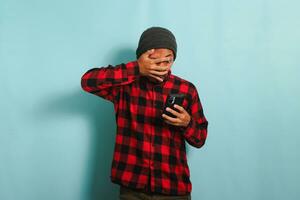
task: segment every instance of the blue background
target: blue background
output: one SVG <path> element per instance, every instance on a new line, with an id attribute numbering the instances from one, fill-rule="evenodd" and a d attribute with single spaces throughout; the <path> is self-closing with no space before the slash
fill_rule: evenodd
<path id="1" fill-rule="evenodd" d="M 49 1 L 33 0 L 22 1 L 12 0 L 0 0 L 0 81 L 1 87 L 0 124 L 0 200 L 73 200 L 118 199 L 118 186 L 111 183 L 109 177 L 116 127 L 112 104 L 96 96 L 83 92 L 80 86 L 80 78 L 88 69 L 98 66 L 114 65 L 135 59 L 135 51 L 139 37 L 143 30 L 151 26 L 163 26 L 170 29 L 176 36 L 178 43 L 178 56 L 172 68 L 173 73 L 194 83 L 198 90 L 209 125 L 207 142 L 203 148 L 197 149 L 190 146 L 188 150 L 188 157 L 193 186 L 192 198 L 196 200 L 284 200 L 300 200 L 299 184 L 300 174 L 299 128 L 300 96 L 299 84 L 300 17 L 299 10 L 300 2 L 296 0 L 213 0 L 209 1 L 199 0 L 190 1 L 152 0 L 103 1 L 97 0 L 53 0 Z"/>

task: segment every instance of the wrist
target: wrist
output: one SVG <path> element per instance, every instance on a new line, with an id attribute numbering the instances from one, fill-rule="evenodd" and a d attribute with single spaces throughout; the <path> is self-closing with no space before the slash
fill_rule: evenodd
<path id="1" fill-rule="evenodd" d="M 137 66 L 138 64 L 139 73 L 140 75 L 144 75 L 143 66 L 142 62 L 138 59 L 137 61 L 136 59 Z"/>
<path id="2" fill-rule="evenodd" d="M 191 126 L 192 120 L 192 118 L 189 119 L 191 120 L 187 121 L 189 122 L 185 124 L 187 125 L 182 126 L 182 129 L 185 130 L 190 126 Z"/>

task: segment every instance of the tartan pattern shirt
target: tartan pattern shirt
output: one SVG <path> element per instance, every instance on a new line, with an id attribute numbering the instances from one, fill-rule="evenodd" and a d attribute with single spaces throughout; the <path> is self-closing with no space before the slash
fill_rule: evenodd
<path id="1" fill-rule="evenodd" d="M 140 75 L 139 68 L 137 61 L 134 61 L 114 66 L 110 65 L 103 67 L 90 69 L 81 77 L 81 86 L 85 91 L 103 98 L 112 102 L 114 106 L 117 128 L 113 157 L 111 167 L 111 173 L 110 177 L 112 182 L 123 186 L 146 191 L 146 188 L 150 188 L 150 192 L 169 195 L 185 195 L 190 193 L 192 188 L 189 169 L 187 162 L 185 141 L 195 147 L 199 148 L 204 145 L 207 135 L 207 127 L 208 123 L 204 115 L 196 87 L 191 83 L 172 74 L 170 69 L 163 82 L 159 83 L 155 83 L 151 81 L 146 77 Z M 167 95 L 173 93 L 181 93 L 186 95 L 182 105 L 191 116 L 191 120 L 187 127 L 181 127 L 168 124 L 163 121 L 162 114 Z"/>

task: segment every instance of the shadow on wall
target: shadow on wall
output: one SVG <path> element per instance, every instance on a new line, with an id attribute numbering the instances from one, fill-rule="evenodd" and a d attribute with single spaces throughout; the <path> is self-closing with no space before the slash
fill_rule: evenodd
<path id="1" fill-rule="evenodd" d="M 53 112 L 65 115 L 70 115 L 75 116 L 79 115 L 89 122 L 89 127 L 88 132 L 81 134 L 88 134 L 90 143 L 87 157 L 88 163 L 83 164 L 87 167 L 83 183 L 80 184 L 83 186 L 82 191 L 84 191 L 84 199 L 90 200 L 107 199 L 117 200 L 119 190 L 118 186 L 111 183 L 110 180 L 110 170 L 113 153 L 116 126 L 113 105 L 112 103 L 94 95 L 85 92 L 79 88 L 78 90 L 66 96 L 60 96 L 61 98 L 53 101 L 49 108 L 49 113 Z"/>
<path id="2" fill-rule="evenodd" d="M 62 115 L 80 116 L 90 123 L 89 126 L 89 132 L 82 134 L 88 134 L 90 143 L 87 160 L 90 161 L 86 164 L 87 168 L 86 180 L 83 182 L 84 199 L 93 200 L 105 199 L 114 200 L 119 199 L 119 186 L 110 182 L 110 173 L 116 134 L 116 126 L 114 108 L 112 103 L 97 96 L 83 91 L 80 84 L 82 74 L 78 74 L 78 82 L 74 83 L 79 88 L 74 91 L 65 91 L 63 95 L 59 95 L 59 98 L 46 103 L 46 109 L 41 112 L 47 112 L 48 116 L 52 114 L 55 116 Z M 136 59 L 134 49 L 123 49 L 113 52 L 111 57 L 107 57 L 103 60 L 108 63 L 100 63 L 99 65 L 91 67 L 91 68 L 100 66 L 115 65 L 128 62 Z"/>

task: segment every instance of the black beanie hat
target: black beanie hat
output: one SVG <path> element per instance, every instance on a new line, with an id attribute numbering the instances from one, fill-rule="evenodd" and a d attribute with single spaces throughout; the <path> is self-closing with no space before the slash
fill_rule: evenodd
<path id="1" fill-rule="evenodd" d="M 175 37 L 172 32 L 165 28 L 159 27 L 153 27 L 146 29 L 142 34 L 139 40 L 138 47 L 136 51 L 136 55 L 138 59 L 145 51 L 152 49 L 163 48 L 164 48 L 172 50 L 174 55 L 174 59 L 175 61 L 177 50 L 177 45 Z"/>

